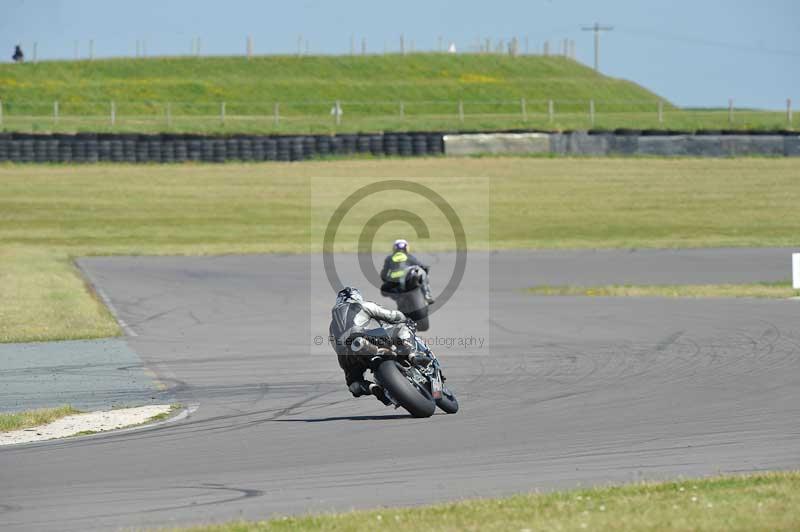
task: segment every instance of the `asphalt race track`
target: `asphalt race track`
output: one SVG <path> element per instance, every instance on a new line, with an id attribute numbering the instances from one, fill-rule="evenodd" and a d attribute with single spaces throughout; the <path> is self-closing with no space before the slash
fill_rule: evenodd
<path id="1" fill-rule="evenodd" d="M 331 292 L 310 293 L 309 277 L 316 257 L 270 256 L 195 258 L 92 258 L 79 261 L 93 283 L 105 292 L 134 334 L 128 344 L 186 406 L 198 407 L 187 419 L 148 429 L 0 449 L 0 528 L 4 530 L 75 530 L 162 526 L 386 505 L 410 505 L 444 500 L 635 480 L 800 467 L 800 301 L 533 297 L 519 289 L 536 284 L 743 282 L 785 279 L 790 275 L 790 250 L 699 250 L 695 251 L 521 252 L 470 254 L 469 268 L 488 281 L 459 287 L 458 295 L 433 316 L 431 334 L 456 337 L 464 332 L 487 343 L 438 350 L 450 383 L 463 405 L 460 413 L 416 421 L 369 398 L 351 399 L 334 357 L 313 352 L 313 334 L 326 332 Z M 433 292 L 441 289 L 450 255 L 433 256 Z"/>

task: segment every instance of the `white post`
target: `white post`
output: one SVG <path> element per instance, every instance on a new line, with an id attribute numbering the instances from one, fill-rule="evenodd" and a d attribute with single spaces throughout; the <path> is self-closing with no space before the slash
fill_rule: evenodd
<path id="1" fill-rule="evenodd" d="M 800 291 L 800 253 L 793 253 L 792 258 L 793 284 L 793 288 Z"/>
<path id="2" fill-rule="evenodd" d="M 458 114 L 459 120 L 462 124 L 464 121 L 464 114 L 463 101 L 459 99 L 458 106 Z"/>
<path id="3" fill-rule="evenodd" d="M 115 102 L 111 100 L 110 105 L 110 124 L 112 127 L 115 125 L 116 119 L 116 111 Z"/>
<path id="4" fill-rule="evenodd" d="M 401 55 L 405 55 L 405 47 L 404 36 L 402 33 L 400 36 L 400 51 Z"/>
<path id="5" fill-rule="evenodd" d="M 252 37 L 248 35 L 246 40 L 247 56 L 248 60 L 252 58 L 253 48 L 253 46 Z"/>
<path id="6" fill-rule="evenodd" d="M 792 113 L 792 102 L 791 98 L 788 98 L 786 102 L 786 106 L 787 110 L 786 112 L 787 116 L 787 121 L 790 126 L 792 125 L 793 118 Z"/>
<path id="7" fill-rule="evenodd" d="M 405 113 L 404 112 L 404 102 L 400 102 L 399 107 L 400 117 L 403 118 Z"/>
<path id="8" fill-rule="evenodd" d="M 521 98 L 521 109 L 522 117 L 523 121 L 527 121 L 527 117 L 526 102 L 525 98 Z"/>
<path id="9" fill-rule="evenodd" d="M 54 123 L 57 123 L 59 118 L 59 103 L 58 101 L 54 101 L 53 108 L 53 119 Z"/>
<path id="10" fill-rule="evenodd" d="M 94 49 L 94 42 L 95 41 L 91 40 L 89 42 L 89 60 L 93 60 L 93 59 L 94 53 L 93 55 Z"/>
<path id="11" fill-rule="evenodd" d="M 549 54 L 549 41 L 545 40 L 543 46 L 543 54 L 544 56 L 548 56 Z"/>
<path id="12" fill-rule="evenodd" d="M 548 114 L 549 122 L 552 123 L 554 119 L 554 104 L 553 100 L 548 100 Z"/>
<path id="13" fill-rule="evenodd" d="M 225 123 L 226 106 L 225 101 L 221 102 L 220 111 L 220 116 L 221 124 L 224 125 Z"/>
<path id="14" fill-rule="evenodd" d="M 658 120 L 659 124 L 663 124 L 663 103 L 660 99 L 658 102 Z"/>
<path id="15" fill-rule="evenodd" d="M 728 108 L 728 120 L 729 124 L 732 124 L 734 119 L 734 114 L 733 99 L 729 97 Z"/>
<path id="16" fill-rule="evenodd" d="M 279 103 L 277 101 L 274 105 L 274 125 L 277 126 L 279 125 L 280 121 Z"/>
<path id="17" fill-rule="evenodd" d="M 334 111 L 335 118 L 335 122 L 337 126 L 341 124 L 341 116 L 342 112 L 341 110 L 340 101 L 336 99 Z"/>
<path id="18" fill-rule="evenodd" d="M 594 127 L 595 123 L 595 106 L 594 101 L 592 98 L 589 103 L 589 107 L 590 121 L 591 126 Z"/>

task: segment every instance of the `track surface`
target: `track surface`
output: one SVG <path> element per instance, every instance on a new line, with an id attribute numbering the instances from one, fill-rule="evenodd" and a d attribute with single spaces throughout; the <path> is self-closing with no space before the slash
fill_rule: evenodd
<path id="1" fill-rule="evenodd" d="M 530 297 L 517 289 L 539 283 L 755 281 L 787 278 L 789 268 L 788 250 L 715 250 L 679 252 L 523 252 L 471 255 L 470 265 L 491 276 L 491 313 L 475 334 L 489 333 L 489 347 L 439 353 L 463 408 L 459 415 L 413 420 L 370 399 L 350 399 L 333 356 L 309 355 L 309 334 L 326 329 L 331 294 L 309 294 L 309 258 L 290 256 L 191 258 L 98 258 L 82 260 L 80 265 L 105 292 L 136 334 L 128 343 L 175 393 L 181 402 L 200 406 L 189 419 L 153 429 L 0 449 L 0 529 L 74 530 L 161 526 L 359 507 L 416 504 L 440 500 L 601 483 L 800 466 L 800 301 L 569 298 Z M 432 317 L 432 334 L 459 332 L 474 312 L 468 305 L 450 303 Z M 462 297 L 478 297 L 479 286 L 461 286 Z M 445 265 L 448 256 L 433 258 Z"/>

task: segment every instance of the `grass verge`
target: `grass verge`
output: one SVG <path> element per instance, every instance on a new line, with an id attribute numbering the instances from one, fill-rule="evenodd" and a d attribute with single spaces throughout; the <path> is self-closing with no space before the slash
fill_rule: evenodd
<path id="1" fill-rule="evenodd" d="M 307 162 L 300 164 L 152 165 L 0 166 L 0 342 L 35 341 L 106 337 L 120 332 L 110 314 L 93 296 L 76 273 L 72 257 L 92 255 L 196 255 L 278 252 L 301 253 L 311 251 L 310 201 L 312 177 L 330 177 L 341 191 L 373 179 L 411 178 L 442 192 L 468 225 L 488 217 L 488 235 L 469 234 L 469 249 L 566 248 L 655 248 L 769 246 L 788 247 L 800 244 L 800 219 L 795 212 L 800 200 L 800 161 L 792 159 L 650 159 L 424 158 L 406 159 Z M 452 248 L 452 233 L 444 220 L 431 222 L 431 239 L 413 242 L 420 252 Z M 336 251 L 354 251 L 365 220 L 346 217 L 339 231 Z M 488 213 L 468 209 L 478 195 L 488 196 Z M 316 190 L 315 199 L 334 205 L 342 198 Z M 387 226 L 380 237 L 389 240 L 391 230 L 408 232 L 407 225 Z"/>
<path id="2" fill-rule="evenodd" d="M 794 297 L 800 297 L 800 290 L 793 289 L 790 280 L 780 282 L 764 282 L 744 284 L 669 285 L 611 285 L 587 287 L 583 286 L 559 285 L 541 285 L 528 288 L 528 292 L 534 295 L 551 296 L 584 296 L 607 297 L 665 297 L 688 298 L 761 298 L 784 299 Z"/>
<path id="3" fill-rule="evenodd" d="M 0 413 L 0 432 L 6 432 L 34 427 L 44 425 L 67 416 L 80 413 L 81 412 L 68 405 L 59 407 L 38 409 L 15 413 Z"/>
<path id="4" fill-rule="evenodd" d="M 396 531 L 415 530 L 448 531 L 479 530 L 483 531 L 584 530 L 687 530 L 712 531 L 797 530 L 800 525 L 800 472 L 778 472 L 739 476 L 723 476 L 705 479 L 655 483 L 642 483 L 613 487 L 577 490 L 546 494 L 521 495 L 507 498 L 474 500 L 415 508 L 389 508 L 340 514 L 300 517 L 286 517 L 256 523 L 238 522 L 176 530 L 196 532 L 295 531 L 365 531 L 370 530 Z"/>

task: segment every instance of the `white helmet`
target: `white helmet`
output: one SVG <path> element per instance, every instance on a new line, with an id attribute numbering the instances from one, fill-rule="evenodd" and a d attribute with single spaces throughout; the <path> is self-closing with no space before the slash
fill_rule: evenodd
<path id="1" fill-rule="evenodd" d="M 393 250 L 396 251 L 408 252 L 408 249 L 409 245 L 406 239 L 396 239 L 393 245 Z"/>
<path id="2" fill-rule="evenodd" d="M 360 302 L 364 300 L 358 289 L 353 287 L 346 287 L 338 292 L 336 302 L 337 304 L 341 304 L 345 302 L 351 301 Z"/>

